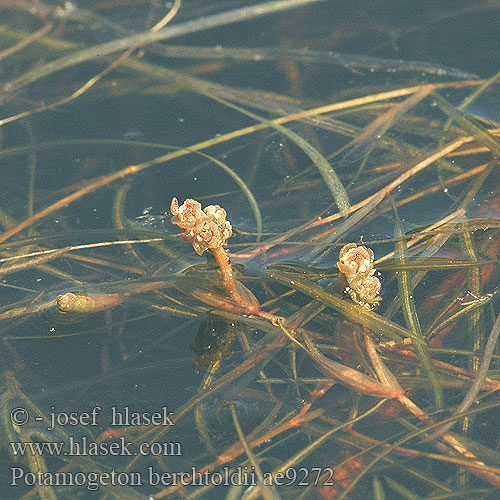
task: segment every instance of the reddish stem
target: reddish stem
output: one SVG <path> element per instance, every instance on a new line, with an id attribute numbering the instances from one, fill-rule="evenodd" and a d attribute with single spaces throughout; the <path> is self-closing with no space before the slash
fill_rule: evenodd
<path id="1" fill-rule="evenodd" d="M 256 314 L 261 309 L 256 304 L 252 303 L 246 298 L 242 294 L 239 290 L 233 275 L 233 271 L 227 250 L 222 247 L 215 248 L 210 248 L 218 264 L 221 273 L 224 286 L 229 296 L 233 302 L 244 307 L 250 314 Z"/>

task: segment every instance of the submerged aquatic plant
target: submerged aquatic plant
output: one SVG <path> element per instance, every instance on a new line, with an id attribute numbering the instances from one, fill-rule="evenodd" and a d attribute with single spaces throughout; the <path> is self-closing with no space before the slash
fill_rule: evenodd
<path id="1" fill-rule="evenodd" d="M 4 200 L 0 209 L 0 271 L 5 303 L 0 309 L 3 372 L 0 376 L 0 403 L 5 465 L 16 459 L 32 472 L 142 471 L 146 470 L 217 472 L 223 467 L 244 470 L 249 460 L 254 469 L 288 484 L 267 488 L 260 476 L 257 487 L 198 485 L 196 473 L 183 475 L 182 484 L 103 485 L 94 495 L 135 500 L 147 498 L 263 498 L 331 500 L 374 498 L 496 498 L 500 482 L 500 456 L 491 442 L 498 439 L 498 304 L 499 237 L 498 164 L 500 153 L 497 127 L 465 115 L 437 94 L 455 101 L 473 85 L 467 104 L 498 80 L 449 82 L 453 78 L 474 78 L 467 72 L 420 62 L 334 54 L 328 31 L 306 32 L 313 9 L 298 11 L 300 24 L 278 13 L 316 0 L 280 0 L 224 12 L 222 2 L 211 5 L 215 15 L 200 17 L 198 2 L 176 2 L 170 12 L 150 30 L 136 35 L 121 23 L 121 2 L 114 2 L 113 23 L 103 7 L 97 13 L 75 5 L 60 24 L 58 10 L 40 1 L 3 1 L 0 60 L 13 74 L 0 88 L 2 145 Z M 112 401 L 148 414 L 161 401 L 174 405 L 171 425 L 100 426 L 78 430 L 99 444 L 123 437 L 134 446 L 181 442 L 182 454 L 93 457 L 66 456 L 63 462 L 14 457 L 9 442 L 35 440 L 68 443 L 68 426 L 56 425 L 53 433 L 47 432 L 49 406 L 71 410 Z M 214 47 L 168 46 L 157 42 L 267 13 L 285 21 L 267 42 L 276 46 L 252 48 L 255 30 L 241 30 L 237 48 L 219 47 L 216 29 Z M 181 242 L 164 216 L 160 232 L 150 222 L 137 228 L 135 217 L 146 205 L 165 206 L 165 177 L 171 193 L 189 188 L 197 200 L 214 199 L 229 211 L 216 204 L 204 207 L 195 199 L 171 203 L 172 222 L 181 229 Z M 0 498 L 88 498 L 84 489 L 36 485 L 6 493 L 1 485 Z M 68 138 L 57 133 L 69 115 L 78 117 L 82 107 L 94 110 L 91 139 L 78 132 Z M 317 74 L 315 65 L 337 61 L 349 82 L 336 73 L 326 91 L 309 93 Z M 183 116 L 196 116 L 196 140 L 184 134 L 189 120 L 157 127 L 171 118 L 159 101 Z M 22 428 L 9 420 L 12 409 L 25 407 L 41 418 Z M 192 264 L 185 240 L 199 256 L 213 255 L 219 268 Z M 217 59 L 216 63 L 187 68 L 169 58 Z M 221 402 L 231 407 L 235 433 L 219 420 Z M 289 33 L 294 44 L 329 49 L 309 51 L 287 47 Z M 145 115 L 120 111 L 138 101 Z M 373 253 L 381 257 L 376 266 L 386 278 L 382 295 Z M 252 211 L 252 228 L 234 221 Z M 420 207 L 435 225 L 421 228 Z M 12 159 L 29 159 L 29 175 Z M 102 191 L 118 183 L 113 202 Z M 269 86 L 261 92 L 263 60 Z M 172 27 L 163 27 L 179 11 L 182 17 Z M 144 142 L 124 131 L 138 128 Z M 244 88 L 230 77 L 245 74 Z M 108 149 L 114 163 L 99 161 Z M 57 179 L 57 189 L 50 193 L 48 179 Z M 306 36 L 286 30 L 300 25 Z M 366 96 L 366 84 L 381 91 Z M 57 115 L 45 111 L 59 107 L 66 111 Z M 449 210 L 448 194 L 459 204 Z M 17 195 L 28 184 L 26 201 Z M 166 2 L 148 2 L 160 11 Z M 113 128 L 101 125 L 113 115 Z M 331 250 L 341 249 L 337 264 Z M 363 76 L 352 69 L 371 68 Z M 196 345 L 188 347 L 198 327 Z M 366 246 L 345 242 L 367 240 Z"/>

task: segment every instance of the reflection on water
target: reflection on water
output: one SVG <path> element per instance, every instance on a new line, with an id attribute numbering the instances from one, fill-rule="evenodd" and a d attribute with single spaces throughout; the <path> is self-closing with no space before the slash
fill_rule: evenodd
<path id="1" fill-rule="evenodd" d="M 498 140 L 498 6 L 491 2 L 420 3 L 319 1 L 271 2 L 180 2 L 35 2 L 3 1 L 0 34 L 0 129 L 2 178 L 0 216 L 1 449 L 0 498 L 234 499 L 493 498 L 499 486 L 497 313 L 499 240 Z M 228 233 L 219 208 L 181 216 L 171 225 L 171 198 L 224 207 L 233 231 L 226 248 L 212 243 Z M 352 242 L 374 251 L 374 262 L 360 258 L 338 272 L 339 249 Z M 353 302 L 351 296 L 377 277 L 383 282 L 373 310 Z M 236 481 L 217 485 L 217 472 L 235 478 L 243 470 L 272 479 L 261 488 Z M 153 28 L 179 6 L 177 14 L 158 32 Z M 131 417 L 120 425 L 112 418 L 118 411 Z M 89 445 L 70 454 L 72 441 Z"/>

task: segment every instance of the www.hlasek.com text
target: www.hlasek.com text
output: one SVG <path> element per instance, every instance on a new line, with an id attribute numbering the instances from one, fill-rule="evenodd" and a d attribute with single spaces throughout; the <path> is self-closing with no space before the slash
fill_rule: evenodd
<path id="1" fill-rule="evenodd" d="M 118 440 L 110 442 L 96 442 L 89 440 L 85 435 L 78 440 L 70 435 L 66 442 L 9 442 L 11 450 L 14 456 L 77 456 L 146 456 L 150 455 L 169 456 L 182 456 L 182 446 L 180 442 L 144 442 L 136 444 L 128 441 L 123 437 L 118 438 Z"/>

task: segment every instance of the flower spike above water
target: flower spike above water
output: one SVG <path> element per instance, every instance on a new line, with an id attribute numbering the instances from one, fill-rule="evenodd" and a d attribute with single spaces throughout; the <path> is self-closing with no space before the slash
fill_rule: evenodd
<path id="1" fill-rule="evenodd" d="M 200 203 L 192 199 L 187 199 L 180 207 L 176 198 L 173 198 L 171 203 L 172 223 L 178 225 L 182 232 L 182 238 L 191 242 L 196 252 L 201 256 L 206 249 L 212 249 L 222 247 L 226 244 L 227 239 L 232 236 L 232 226 L 226 219 L 226 211 L 218 205 L 211 205 L 207 207 L 202 211 Z"/>
<path id="2" fill-rule="evenodd" d="M 248 289 L 234 279 L 233 272 L 228 253 L 225 247 L 227 239 L 232 236 L 232 226 L 226 219 L 226 211 L 218 205 L 211 205 L 202 210 L 201 204 L 195 200 L 187 199 L 180 207 L 176 198 L 173 198 L 171 203 L 172 223 L 178 225 L 182 232 L 181 238 L 191 242 L 195 251 L 201 256 L 206 249 L 211 251 L 217 262 L 221 273 L 223 284 L 232 302 L 243 308 L 244 312 L 251 314 L 267 315 L 260 308 L 258 301 Z"/>
<path id="3" fill-rule="evenodd" d="M 340 250 L 337 266 L 346 279 L 347 283 L 346 291 L 354 302 L 369 310 L 373 310 L 381 299 L 379 295 L 381 284 L 378 278 L 374 276 L 375 270 L 373 266 L 374 255 L 372 250 L 363 246 L 358 246 L 354 243 L 349 243 Z"/>

